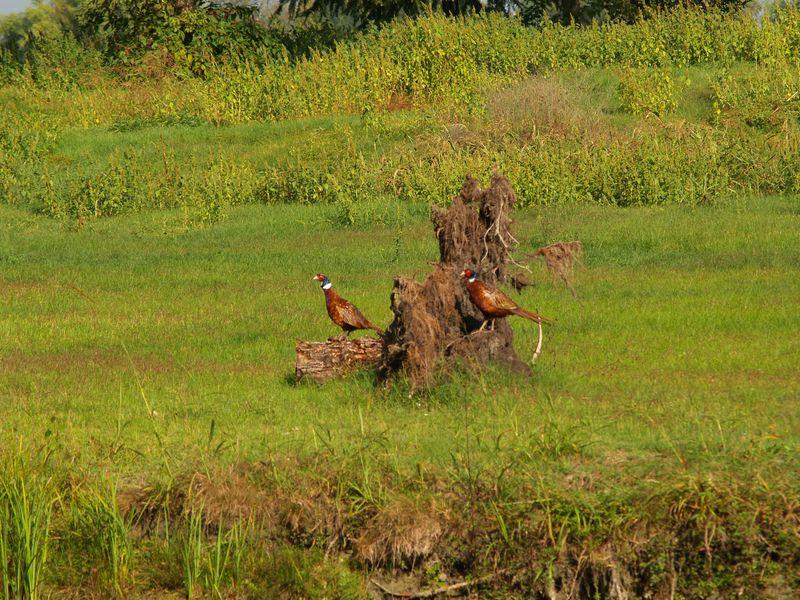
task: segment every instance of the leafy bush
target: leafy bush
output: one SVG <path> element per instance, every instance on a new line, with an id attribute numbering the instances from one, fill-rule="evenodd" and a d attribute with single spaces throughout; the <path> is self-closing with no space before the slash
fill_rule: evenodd
<path id="1" fill-rule="evenodd" d="M 670 69 L 653 67 L 637 68 L 628 68 L 621 72 L 618 90 L 623 111 L 636 115 L 651 114 L 661 117 L 675 109 L 677 105 L 675 79 Z"/>
<path id="2" fill-rule="evenodd" d="M 85 0 L 81 5 L 79 20 L 83 35 L 101 48 L 104 55 L 124 64 L 134 64 L 149 52 L 161 47 L 166 48 L 172 60 L 179 66 L 197 75 L 204 75 L 209 65 L 217 59 L 229 60 L 249 57 L 265 46 L 277 47 L 279 43 L 269 31 L 255 21 L 257 7 L 216 2 L 178 3 L 165 0 Z"/>
<path id="3" fill-rule="evenodd" d="M 347 225 L 392 219 L 389 197 L 424 205 L 448 200 L 466 172 L 486 178 L 495 163 L 509 176 L 524 205 L 590 201 L 622 205 L 713 202 L 731 190 L 783 193 L 798 189 L 798 55 L 797 12 L 788 9 L 764 24 L 714 11 L 679 9 L 646 21 L 579 28 L 550 24 L 536 30 L 493 14 L 452 19 L 439 15 L 401 21 L 295 60 L 285 51 L 277 58 L 266 48 L 259 55 L 225 64 L 210 60 L 202 78 L 164 79 L 120 85 L 105 78 L 69 90 L 69 78 L 44 80 L 22 72 L 14 86 L 0 89 L 9 111 L 0 116 L 0 189 L 3 202 L 33 207 L 66 220 L 113 215 L 150 208 L 182 208 L 188 224 L 212 223 L 224 217 L 227 207 L 244 202 L 326 203 L 336 207 L 337 221 Z M 378 160 L 352 142 L 352 130 L 337 132 L 337 148 L 316 147 L 291 154 L 279 164 L 256 168 L 222 152 L 204 161 L 178 162 L 165 147 L 160 162 L 139 152 L 114 152 L 105 164 L 66 169 L 50 156 L 59 128 L 107 125 L 112 132 L 152 127 L 292 119 L 358 113 L 366 137 L 387 141 Z M 711 84 L 716 113 L 712 126 L 675 122 L 639 123 L 637 134 L 608 129 L 608 116 L 586 110 L 555 83 L 554 71 L 615 64 L 622 76 L 618 90 L 623 110 L 663 116 L 674 109 L 682 93 L 684 65 L 719 60 L 728 70 Z M 394 108 L 424 108 L 415 127 L 393 127 L 387 117 Z M 486 104 L 487 90 L 528 77 L 531 70 L 546 72 L 515 92 L 502 93 Z M 440 114 L 465 126 L 441 132 Z M 753 67 L 742 76 L 737 60 L 752 60 Z M 484 111 L 490 112 L 495 124 L 481 127 Z M 414 142 L 392 144 L 412 136 Z"/>
<path id="4" fill-rule="evenodd" d="M 796 121 L 800 116 L 800 69 L 783 64 L 783 67 L 757 67 L 748 75 L 734 77 L 728 72 L 717 78 L 711 85 L 717 118 L 735 119 L 757 128 L 770 129 L 782 126 L 787 120 Z"/>

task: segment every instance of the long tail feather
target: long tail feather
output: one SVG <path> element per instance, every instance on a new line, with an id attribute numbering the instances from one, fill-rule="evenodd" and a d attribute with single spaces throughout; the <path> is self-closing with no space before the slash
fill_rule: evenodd
<path id="1" fill-rule="evenodd" d="M 518 316 L 526 318 L 535 322 L 553 324 L 554 322 L 553 320 L 542 316 L 538 314 L 519 307 L 511 310 L 512 313 Z"/>

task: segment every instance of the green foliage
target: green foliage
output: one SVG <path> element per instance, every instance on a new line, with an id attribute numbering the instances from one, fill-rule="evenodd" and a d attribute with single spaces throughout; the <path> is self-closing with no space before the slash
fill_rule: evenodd
<path id="1" fill-rule="evenodd" d="M 559 320 L 547 333 L 533 379 L 503 372 L 471 373 L 422 397 L 376 389 L 369 374 L 313 386 L 289 382 L 295 339 L 323 339 L 333 332 L 313 272 L 328 270 L 341 292 L 381 325 L 388 324 L 392 276 L 428 273 L 437 251 L 426 208 L 395 223 L 341 231 L 333 204 L 234 207 L 217 226 L 185 231 L 179 209 L 89 222 L 81 230 L 17 208 L 0 206 L 1 338 L 4 345 L 3 389 L 11 401 L 0 404 L 4 456 L 21 452 L 12 437 L 38 441 L 45 427 L 61 440 L 48 446 L 53 541 L 43 575 L 42 595 L 110 595 L 109 564 L 90 543 L 113 538 L 106 532 L 72 537 L 74 511 L 89 511 L 83 492 L 97 491 L 112 511 L 109 488 L 84 481 L 125 481 L 124 505 L 143 517 L 130 529 L 134 552 L 127 595 L 187 595 L 182 551 L 192 507 L 206 506 L 195 530 L 192 594 L 212 598 L 215 580 L 226 597 L 364 597 L 367 578 L 391 564 L 395 547 L 431 548 L 415 562 L 453 580 L 489 573 L 495 564 L 514 565 L 513 575 L 493 579 L 491 592 L 505 598 L 524 588 L 539 593 L 549 565 L 564 587 L 607 581 L 609 556 L 628 574 L 623 584 L 634 597 L 654 596 L 668 584 L 686 598 L 764 594 L 770 588 L 794 598 L 799 582 L 775 577 L 797 566 L 798 423 L 785 412 L 798 386 L 794 337 L 800 318 L 792 303 L 773 300 L 798 296 L 796 234 L 800 221 L 796 198 L 727 196 L 714 207 L 565 205 L 516 211 L 513 234 L 522 242 L 514 257 L 531 268 L 535 286 L 514 299 Z M 579 302 L 524 255 L 553 240 L 582 239 L 587 265 L 575 273 Z M 250 507 L 258 524 L 241 545 L 239 576 L 234 582 L 236 547 L 229 532 Z M 511 321 L 520 354 L 536 344 L 535 327 Z M 297 130 L 241 128 L 259 142 Z M 211 130 L 216 146 L 232 145 L 224 130 Z M 174 475 L 164 484 L 163 452 L 168 451 Z M 558 556 L 575 566 L 584 555 L 584 569 L 564 571 Z M 375 564 L 363 559 L 366 545 L 377 545 Z M 79 569 L 81 577 L 64 580 L 70 569 Z M 196 127 L 176 130 L 191 137 Z"/>
<path id="2" fill-rule="evenodd" d="M 178 66 L 201 77 L 216 59 L 232 60 L 253 55 L 265 45 L 277 44 L 267 30 L 255 21 L 256 6 L 209 2 L 194 2 L 178 3 L 165 0 L 83 0 L 79 18 L 83 34 L 100 47 L 105 55 L 127 64 L 138 62 L 144 54 L 162 47 L 168 51 L 171 58 Z"/>
<path id="3" fill-rule="evenodd" d="M 678 127 L 651 133 L 639 140 L 624 136 L 612 140 L 583 144 L 544 137 L 534 144 L 521 147 L 511 144 L 490 149 L 457 147 L 453 150 L 427 153 L 417 148 L 415 161 L 408 157 L 400 163 L 406 166 L 393 174 L 392 189 L 402 198 L 413 201 L 447 203 L 451 194 L 447 190 L 459 187 L 464 170 L 487 179 L 494 163 L 512 181 L 520 206 L 594 202 L 624 206 L 646 204 L 678 204 L 695 205 L 713 202 L 725 194 L 731 185 L 730 170 L 742 167 L 741 156 L 735 158 L 725 155 L 725 139 L 707 128 L 686 129 Z M 766 149 L 761 148 L 743 164 L 753 165 L 766 158 Z M 762 178 L 747 182 L 753 186 Z M 786 190 L 782 184 L 777 189 Z"/>
<path id="4" fill-rule="evenodd" d="M 201 578 L 203 563 L 204 539 L 202 508 L 188 512 L 185 516 L 184 525 L 180 539 L 184 589 L 188 599 L 195 598 L 197 588 Z"/>
<path id="5" fill-rule="evenodd" d="M 181 521 L 181 526 L 177 535 L 173 539 L 180 557 L 183 588 L 187 598 L 205 597 L 206 593 L 211 598 L 221 600 L 229 596 L 231 591 L 243 583 L 243 562 L 249 550 L 248 544 L 253 544 L 253 519 L 238 519 L 229 528 L 221 521 L 213 529 L 204 519 L 205 511 L 201 508 L 191 509 L 187 507 Z"/>
<path id="6" fill-rule="evenodd" d="M 67 36 L 73 36 L 77 33 L 78 27 L 76 16 L 80 0 L 34 0 L 28 8 L 21 12 L 0 17 L 0 47 L 10 53 L 19 65 L 25 63 L 27 58 L 36 51 L 37 46 L 51 42 Z"/>
<path id="7" fill-rule="evenodd" d="M 253 200 L 261 203 L 330 204 L 337 208 L 333 222 L 346 227 L 358 227 L 370 224 L 396 222 L 398 218 L 396 210 L 384 195 L 378 192 L 378 173 L 371 169 L 362 155 L 358 154 L 334 165 L 320 167 L 308 165 L 304 159 L 298 157 L 278 167 L 272 168 L 265 172 L 253 191 Z"/>
<path id="8" fill-rule="evenodd" d="M 19 456 L 15 456 L 0 470 L 0 589 L 5 599 L 20 598 L 35 600 L 43 596 L 43 581 L 47 563 L 53 505 L 56 500 L 50 481 L 42 478 L 36 473 L 28 472 L 29 465 L 23 463 Z"/>
<path id="9" fill-rule="evenodd" d="M 81 178 L 72 198 L 70 215 L 76 217 L 91 216 L 96 217 L 116 215 L 131 211 L 144 204 L 146 200 L 137 182 L 145 179 L 145 175 L 141 171 L 137 172 L 138 157 L 129 153 L 122 153 L 122 155 L 116 154 L 112 156 L 106 169 L 100 172 Z M 56 207 L 47 207 L 52 213 Z"/>
<path id="10" fill-rule="evenodd" d="M 583 28 L 549 24 L 540 29 L 525 28 L 517 21 L 488 13 L 456 19 L 433 14 L 413 20 L 401 20 L 325 51 L 313 51 L 293 62 L 288 53 L 273 61 L 258 61 L 215 68 L 209 72 L 208 86 L 204 88 L 211 120 L 226 122 L 299 118 L 323 115 L 360 113 L 366 108 L 384 110 L 403 98 L 418 106 L 433 105 L 463 113 L 481 113 L 484 89 L 506 82 L 518 80 L 530 73 L 615 65 L 627 67 L 683 67 L 703 63 L 729 64 L 738 61 L 796 64 L 800 43 L 794 30 L 800 25 L 795 11 L 788 10 L 781 19 L 761 26 L 750 17 L 683 8 L 629 25 L 616 23 Z M 630 70 L 630 84 L 636 86 L 633 72 L 643 88 L 650 83 L 657 83 L 658 105 L 671 105 L 670 95 L 677 92 L 673 72 L 659 69 L 650 81 L 646 71 Z"/>
<path id="11" fill-rule="evenodd" d="M 746 74 L 735 77 L 728 71 L 712 82 L 713 101 L 717 120 L 734 120 L 760 129 L 775 131 L 797 123 L 800 118 L 800 70 L 795 66 L 784 65 L 759 67 Z"/>
<path id="12" fill-rule="evenodd" d="M 326 204 L 336 207 L 336 223 L 360 226 L 374 220 L 389 223 L 396 219 L 396 198 L 413 205 L 447 202 L 466 171 L 486 176 L 495 163 L 510 177 L 523 205 L 592 202 L 620 205 L 713 203 L 730 190 L 781 193 L 798 190 L 798 33 L 796 10 L 786 9 L 764 23 L 718 11 L 682 8 L 628 25 L 618 23 L 581 28 L 550 24 L 538 29 L 525 28 L 517 21 L 489 13 L 452 19 L 436 13 L 395 22 L 324 51 L 313 50 L 294 60 L 288 51 L 250 50 L 240 60 L 206 62 L 202 79 L 158 80 L 158 85 L 133 83 L 129 90 L 101 76 L 94 86 L 77 85 L 76 73 L 27 67 L 3 92 L 11 109 L 0 118 L 0 190 L 4 203 L 32 208 L 68 221 L 125 214 L 151 208 L 181 208 L 186 227 L 220 222 L 230 207 L 244 202 Z M 147 132 L 152 128 L 273 121 L 361 114 L 357 135 L 345 127 L 322 137 L 340 137 L 338 144 L 283 152 L 277 161 L 241 161 L 233 152 L 209 150 L 207 157 L 176 158 L 168 142 L 109 149 L 96 164 L 88 163 L 73 151 L 55 156 L 56 141 L 69 127 L 106 125 L 112 133 Z M 616 102 L 589 118 L 565 114 L 566 95 L 546 83 L 564 77 L 563 72 L 610 64 L 620 75 Z M 713 114 L 685 122 L 673 117 L 686 103 L 689 65 L 717 62 L 726 70 L 711 80 Z M 510 86 L 538 70 L 523 110 L 507 111 L 507 125 L 487 125 L 498 86 Z M 412 124 L 395 124 L 394 111 L 425 107 Z M 440 128 L 444 120 L 463 124 L 461 136 Z M 660 117 L 645 124 L 635 123 L 622 113 Z M 743 69 L 739 60 L 753 61 L 755 66 Z M 136 10 L 155 10 L 155 4 L 139 6 Z M 700 96 L 697 110 L 704 110 L 705 96 Z M 590 112 L 573 105 L 572 113 Z M 124 10 L 114 18 L 131 18 Z"/>
<path id="13" fill-rule="evenodd" d="M 293 547 L 282 547 L 269 558 L 267 569 L 269 579 L 260 591 L 264 596 L 281 597 L 297 597 L 319 599 L 330 597 L 342 598 L 344 600 L 356 600 L 364 597 L 363 584 L 358 574 L 348 569 L 346 564 L 324 560 L 322 550 L 315 548 L 305 550 Z"/>
<path id="14" fill-rule="evenodd" d="M 243 203 L 252 201 L 255 176 L 251 169 L 236 163 L 228 157 L 212 157 L 208 163 L 200 181 L 195 184 L 182 187 L 183 196 L 177 195 L 175 199 L 187 212 L 189 223 L 207 225 L 215 223 L 224 218 L 228 208 Z"/>
<path id="15" fill-rule="evenodd" d="M 677 106 L 675 79 L 670 69 L 650 67 L 634 69 L 628 68 L 621 73 L 618 90 L 622 109 L 635 115 L 651 114 L 660 117 L 664 116 L 669 112 L 674 111 Z"/>
<path id="16" fill-rule="evenodd" d="M 132 580 L 134 553 L 131 531 L 137 516 L 134 512 L 127 516 L 122 515 L 118 504 L 117 489 L 113 483 L 106 488 L 95 488 L 76 495 L 71 506 L 71 541 L 75 546 L 87 549 L 88 567 L 97 570 L 100 583 L 104 588 L 123 596 L 123 590 Z"/>
<path id="17" fill-rule="evenodd" d="M 361 111 L 367 100 L 384 104 L 395 94 L 410 94 L 420 102 L 449 101 L 474 108 L 476 86 L 520 76 L 531 71 L 614 65 L 633 66 L 685 66 L 709 62 L 727 63 L 749 60 L 765 64 L 795 63 L 800 52 L 798 13 L 793 7 L 777 9 L 773 17 L 761 23 L 744 13 L 729 13 L 717 8 L 677 7 L 665 12 L 648 13 L 629 23 L 611 22 L 584 27 L 547 21 L 539 28 L 528 28 L 516 19 L 501 16 L 495 11 L 454 18 L 428 12 L 418 18 L 394 20 L 383 28 L 348 37 L 348 26 L 324 18 L 288 28 L 265 27 L 256 22 L 253 7 L 214 3 L 176 3 L 165 0 L 86 0 L 79 9 L 80 28 L 52 25 L 53 32 L 33 36 L 24 58 L 16 59 L 17 64 L 35 65 L 35 69 L 88 74 L 101 55 L 133 69 L 151 70 L 157 65 L 162 76 L 176 65 L 181 72 L 206 77 L 217 74 L 223 64 L 235 74 L 239 61 L 249 61 L 264 71 L 264 102 L 247 115 L 251 118 L 281 118 L 335 111 Z M 0 80 L 8 81 L 14 60 L 8 50 L 0 61 L 3 66 Z M 296 112 L 287 116 L 285 109 L 276 111 L 269 107 L 283 102 Z M 349 82 L 345 89 L 340 85 L 343 76 Z"/>
<path id="18" fill-rule="evenodd" d="M 460 15 L 486 11 L 500 12 L 507 15 L 519 4 L 514 0 L 508 2 L 501 0 L 490 0 L 482 2 L 478 0 L 383 0 L 379 2 L 371 2 L 367 0 L 280 0 L 278 11 L 285 9 L 291 17 L 323 15 L 328 17 L 333 16 L 338 18 L 346 17 L 361 25 L 376 23 L 384 23 L 400 17 L 416 17 L 434 11 L 440 11 L 448 15 Z"/>

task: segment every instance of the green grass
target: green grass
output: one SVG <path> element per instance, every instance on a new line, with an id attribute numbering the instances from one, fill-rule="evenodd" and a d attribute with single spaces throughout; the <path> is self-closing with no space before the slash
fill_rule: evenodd
<path id="1" fill-rule="evenodd" d="M 202 162 L 215 155 L 235 156 L 249 164 L 261 167 L 287 160 L 294 149 L 310 144 L 321 151 L 321 157 L 325 156 L 324 150 L 351 136 L 354 129 L 362 134 L 356 138 L 363 142 L 358 149 L 368 155 L 385 149 L 380 143 L 393 140 L 373 140 L 372 136 L 364 135 L 360 117 L 338 117 L 301 120 L 276 123 L 255 123 L 218 126 L 207 124 L 162 126 L 158 122 L 132 121 L 141 125 L 128 130 L 103 127 L 70 130 L 60 136 L 51 160 L 54 164 L 103 166 L 111 154 L 121 148 L 134 152 L 142 152 L 149 155 L 154 166 L 159 167 L 162 149 L 167 149 L 181 164 Z M 391 118 L 397 127 L 393 134 L 395 138 L 403 136 L 409 126 L 413 127 L 418 118 L 412 115 L 400 115 Z"/>
<path id="2" fill-rule="evenodd" d="M 3 394 L 10 400 L 0 409 L 5 436 L 35 439 L 47 429 L 55 429 L 65 444 L 81 445 L 90 464 L 120 421 L 126 428 L 122 437 L 144 455 L 119 466 L 135 470 L 154 453 L 142 394 L 158 413 L 155 422 L 179 457 L 204 441 L 212 418 L 242 458 L 287 445 L 307 446 L 315 424 L 296 417 L 305 414 L 329 421 L 318 409 L 321 404 L 338 415 L 343 432 L 352 431 L 360 400 L 369 404 L 371 417 L 407 415 L 413 422 L 419 415 L 408 406 L 375 394 L 367 380 L 319 387 L 291 385 L 295 339 L 321 339 L 335 333 L 311 274 L 325 270 L 339 290 L 379 324 L 390 322 L 388 299 L 394 274 L 426 273 L 437 252 L 427 223 L 420 219 L 353 233 L 328 224 L 328 208 L 275 207 L 236 208 L 228 221 L 213 228 L 175 234 L 162 214 L 98 222 L 82 232 L 4 208 L 0 255 L 2 262 Z M 792 197 L 738 201 L 717 210 L 573 208 L 543 209 L 520 214 L 517 225 L 523 251 L 558 239 L 582 239 L 587 263 L 577 274 L 578 303 L 534 263 L 538 286 L 519 300 L 560 322 L 547 332 L 545 350 L 532 381 L 501 381 L 498 399 L 516 410 L 545 410 L 544 397 L 558 398 L 559 408 L 579 416 L 588 403 L 603 447 L 628 446 L 642 421 L 636 411 L 617 422 L 618 403 L 652 405 L 672 416 L 687 409 L 731 422 L 725 437 L 736 441 L 744 430 L 774 433 L 796 442 L 797 416 L 779 409 L 798 392 L 797 355 L 800 343 L 792 333 L 798 326 L 798 260 L 791 241 L 800 221 Z M 719 437 L 717 423 L 688 422 L 685 414 L 664 424 L 669 435 L 682 436 L 700 428 Z M 536 331 L 517 321 L 519 352 L 531 346 Z M 741 416 L 756 421 L 738 423 L 741 407 L 758 404 L 758 410 Z M 438 418 L 451 421 L 452 406 L 444 405 Z M 402 446 L 405 427 L 389 433 Z M 242 413 L 270 419 L 243 419 Z M 434 451 L 426 460 L 442 460 Z"/>
<path id="3" fill-rule="evenodd" d="M 514 215 L 518 259 L 551 242 L 581 239 L 586 258 L 574 275 L 578 301 L 537 262 L 529 263 L 536 285 L 515 299 L 555 320 L 530 379 L 495 369 L 457 375 L 422 394 L 409 395 L 402 382 L 385 390 L 366 372 L 320 386 L 294 383 L 295 341 L 325 339 L 340 332 L 328 319 L 314 274 L 321 271 L 378 326 L 389 324 L 392 278 L 401 274 L 422 278 L 439 258 L 426 204 L 400 202 L 385 177 L 394 160 L 405 167 L 436 159 L 448 177 L 462 177 L 466 160 L 484 164 L 495 149 L 534 147 L 537 139 L 584 141 L 658 135 L 659 124 L 620 112 L 614 70 L 598 69 L 529 80 L 516 88 L 490 94 L 486 116 L 453 125 L 444 116 L 409 112 L 267 124 L 168 126 L 144 118 L 116 131 L 106 127 L 62 130 L 41 158 L 57 182 L 77 169 L 104 173 L 114 152 L 138 153 L 140 174 L 161 166 L 163 150 L 191 176 L 216 154 L 253 174 L 289 161 L 301 167 L 343 165 L 337 177 L 359 176 L 356 154 L 376 170 L 326 204 L 225 205 L 221 221 L 202 227 L 182 210 L 147 210 L 108 218 L 48 219 L 14 198 L 0 210 L 0 453 L 31 467 L 21 476 L 46 475 L 54 498 L 51 548 L 43 575 L 45 593 L 66 596 L 88 586 L 101 595 L 136 592 L 219 595 L 231 580 L 242 597 L 363 597 L 372 553 L 387 547 L 379 566 L 419 566 L 457 578 L 482 575 L 496 564 L 513 565 L 516 579 L 497 581 L 498 594 L 527 596 L 553 570 L 566 578 L 586 555 L 618 557 L 646 595 L 679 573 L 678 592 L 690 598 L 743 589 L 754 598 L 773 588 L 789 595 L 800 588 L 798 494 L 800 317 L 799 196 L 726 195 L 713 206 L 616 207 L 574 203 L 526 208 Z M 680 133 L 682 119 L 705 125 L 715 118 L 708 86 L 717 71 L 695 68 L 668 124 Z M 435 531 L 426 518 L 443 527 L 434 562 L 401 538 L 404 531 Z M 527 359 L 537 332 L 526 320 L 513 319 L 517 349 Z M 358 228 L 345 227 L 346 200 L 355 201 Z M 0 539 L 11 505 L 0 492 Z M 104 536 L 92 536 L 93 520 L 112 524 Z M 235 545 L 236 568 L 221 559 Z M 444 187 L 434 169 L 428 191 Z M 259 515 L 238 538 L 251 509 Z M 604 559 L 588 559 L 603 573 Z"/>
<path id="4" fill-rule="evenodd" d="M 0 208 L 1 320 L 0 434 L 5 451 L 49 452 L 51 467 L 93 480 L 102 472 L 121 481 L 171 481 L 180 474 L 266 460 L 312 460 L 308 469 L 354 477 L 365 469 L 392 476 L 375 490 L 378 504 L 389 502 L 423 472 L 450 480 L 495 477 L 505 468 L 511 499 L 529 477 L 590 477 L 597 494 L 623 498 L 646 486 L 668 486 L 688 476 L 741 483 L 755 476 L 783 490 L 797 466 L 800 420 L 794 406 L 798 393 L 800 267 L 792 235 L 800 226 L 797 198 L 751 198 L 703 209 L 567 207 L 528 210 L 517 215 L 516 232 L 523 252 L 556 240 L 582 239 L 587 257 L 575 276 L 579 303 L 538 264 L 532 265 L 538 285 L 518 301 L 559 321 L 546 331 L 544 351 L 530 380 L 492 371 L 476 380 L 466 376 L 416 398 L 375 389 L 368 375 L 319 386 L 292 383 L 295 340 L 325 338 L 336 333 L 312 274 L 324 270 L 342 293 L 379 324 L 388 325 L 392 276 L 400 274 L 424 275 L 438 256 L 429 222 L 414 216 L 394 227 L 378 226 L 353 232 L 331 224 L 332 207 L 244 207 L 233 209 L 225 222 L 211 228 L 175 231 L 179 215 L 161 212 L 96 221 L 81 230 L 10 208 Z M 535 330 L 519 319 L 513 323 L 521 356 L 530 356 Z"/>

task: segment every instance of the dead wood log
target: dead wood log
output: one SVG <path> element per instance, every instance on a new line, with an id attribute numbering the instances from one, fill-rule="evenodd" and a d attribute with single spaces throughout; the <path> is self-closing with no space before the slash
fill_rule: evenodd
<path id="1" fill-rule="evenodd" d="M 337 338 L 332 338 L 325 342 L 296 341 L 296 358 L 295 377 L 298 382 L 305 379 L 318 383 L 354 370 L 377 364 L 383 353 L 384 343 L 381 338 L 369 336 L 355 339 Z"/>

